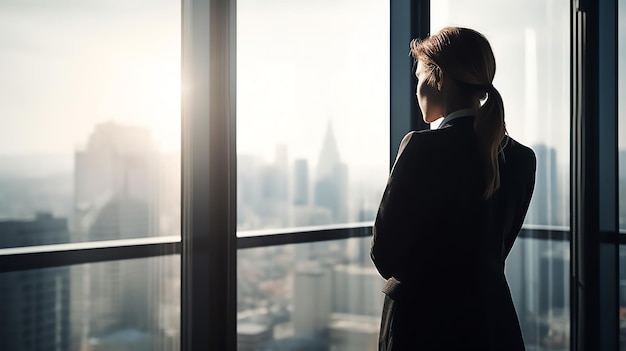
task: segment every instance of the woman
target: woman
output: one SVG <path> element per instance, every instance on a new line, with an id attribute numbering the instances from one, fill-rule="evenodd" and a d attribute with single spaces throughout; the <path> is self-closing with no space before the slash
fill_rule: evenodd
<path id="1" fill-rule="evenodd" d="M 501 350 L 512 351 L 525 349 L 518 321 L 504 273 L 504 262 L 519 232 L 528 207 L 534 186 L 536 160 L 534 152 L 506 135 L 502 98 L 492 83 L 495 73 L 495 59 L 487 39 L 479 33 L 467 28 L 448 27 L 422 41 L 411 41 L 411 52 L 416 62 L 417 98 L 424 120 L 428 123 L 444 117 L 439 129 L 408 133 L 403 140 L 380 205 L 374 228 L 371 257 L 381 275 L 387 280 L 378 350 Z"/>

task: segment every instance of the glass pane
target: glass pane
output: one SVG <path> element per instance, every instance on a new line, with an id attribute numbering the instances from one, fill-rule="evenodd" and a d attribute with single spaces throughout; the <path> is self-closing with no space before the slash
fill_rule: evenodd
<path id="1" fill-rule="evenodd" d="M 385 283 L 369 259 L 370 237 L 342 240 L 238 250 L 238 351 L 324 350 L 329 351 L 377 351 L 377 341 L 383 302 L 382 289 Z"/>
<path id="2" fill-rule="evenodd" d="M 521 2 L 517 1 L 483 0 L 479 9 L 474 3 L 460 0 L 432 1 L 431 8 L 431 28 L 433 32 L 450 25 L 467 27 L 480 31 L 490 41 L 497 63 L 497 69 L 494 84 L 504 99 L 506 127 L 510 136 L 533 149 L 537 157 L 537 169 L 535 190 L 525 223 L 535 225 L 569 227 L 569 131 L 570 115 L 569 111 L 570 93 L 570 2 L 565 0 L 536 0 Z"/>
<path id="3" fill-rule="evenodd" d="M 558 351 L 569 350 L 570 344 L 570 288 L 569 269 L 570 263 L 569 240 L 549 240 L 519 237 L 516 242 L 506 262 L 506 274 L 522 330 L 527 351 Z"/>
<path id="4" fill-rule="evenodd" d="M 153 258 L 118 261 L 5 273 L 0 275 L 0 350 L 45 351 L 130 351 L 179 350 L 180 336 L 180 255 Z"/>
<path id="5" fill-rule="evenodd" d="M 34 1 L 0 1 L 0 114 L 3 118 L 3 127 L 0 131 L 0 238 L 2 247 L 168 235 L 179 235 L 180 217 L 180 0 L 99 1 L 34 0 Z"/>
<path id="6" fill-rule="evenodd" d="M 270 1 L 238 0 L 237 5 L 237 73 L 238 231 L 336 224 L 373 220 L 386 182 L 389 158 L 389 2 L 375 0 L 301 1 L 276 0 Z"/>
<path id="7" fill-rule="evenodd" d="M 525 223 L 526 228 L 569 230 L 569 133 L 570 113 L 570 2 L 563 0 L 534 0 L 522 3 L 514 1 L 482 0 L 480 9 L 471 3 L 458 0 L 431 1 L 431 28 L 433 32 L 449 25 L 473 28 L 484 34 L 490 42 L 496 58 L 497 68 L 494 85 L 500 92 L 504 101 L 507 130 L 510 136 L 533 149 L 537 157 L 537 166 L 535 190 Z M 519 237 L 506 263 L 506 273 L 528 350 L 568 350 L 570 330 L 569 303 L 569 242 L 526 238 Z"/>

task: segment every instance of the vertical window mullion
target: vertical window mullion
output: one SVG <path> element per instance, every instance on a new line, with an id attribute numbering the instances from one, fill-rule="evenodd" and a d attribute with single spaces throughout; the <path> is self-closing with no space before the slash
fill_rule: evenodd
<path id="1" fill-rule="evenodd" d="M 572 340 L 573 350 L 617 351 L 619 344 L 619 283 L 618 268 L 619 258 L 617 198 L 618 194 L 617 161 L 617 6 L 615 1 L 603 0 L 599 1 L 573 1 L 573 67 L 572 162 L 572 251 Z"/>
<path id="2" fill-rule="evenodd" d="M 413 59 L 409 54 L 409 43 L 414 38 L 424 38 L 429 35 L 430 27 L 430 0 L 413 1 L 409 0 L 391 1 L 390 40 L 390 166 L 393 165 L 400 142 L 406 133 L 412 130 L 429 129 L 428 125 L 424 122 L 415 96 L 416 78 L 413 72 Z"/>
<path id="3" fill-rule="evenodd" d="M 236 345 L 236 208 L 234 203 L 236 186 L 234 108 L 234 16 L 235 0 L 183 0 L 183 188 L 182 269 L 181 350 L 236 350 Z"/>

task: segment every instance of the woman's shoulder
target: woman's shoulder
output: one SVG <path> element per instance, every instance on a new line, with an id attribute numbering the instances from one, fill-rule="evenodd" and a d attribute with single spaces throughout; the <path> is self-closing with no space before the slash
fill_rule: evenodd
<path id="1" fill-rule="evenodd" d="M 443 129 L 422 130 L 416 131 L 412 131 L 406 134 L 402 140 L 401 145 L 408 145 L 409 143 L 416 144 L 424 144 L 434 142 L 438 142 L 442 139 L 452 135 L 453 130 L 450 128 L 445 128 Z"/>
<path id="2" fill-rule="evenodd" d="M 424 153 L 430 153 L 436 151 L 440 154 L 447 149 L 455 149 L 458 151 L 459 147 L 471 142 L 471 138 L 465 138 L 454 128 L 445 128 L 441 129 L 411 131 L 405 135 L 400 144 L 399 152 L 406 150 L 410 150 L 413 152 Z"/>
<path id="3" fill-rule="evenodd" d="M 536 166 L 536 156 L 533 150 L 529 147 L 508 136 L 504 149 L 505 159 L 505 163 L 507 158 L 515 158 L 517 162 L 523 162 L 534 167 Z"/>

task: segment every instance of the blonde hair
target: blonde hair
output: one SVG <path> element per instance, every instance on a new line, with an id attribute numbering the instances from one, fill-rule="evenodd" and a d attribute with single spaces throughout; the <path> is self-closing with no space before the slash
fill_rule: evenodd
<path id="1" fill-rule="evenodd" d="M 480 33 L 472 29 L 456 27 L 446 27 L 437 33 L 424 40 L 415 39 L 410 42 L 411 53 L 414 59 L 421 62 L 428 74 L 426 82 L 432 86 L 437 82 L 442 82 L 442 73 L 456 82 L 460 92 L 476 99 L 487 99 L 479 109 L 474 122 L 474 128 L 480 147 L 486 179 L 484 193 L 484 198 L 490 198 L 499 187 L 500 183 L 498 155 L 506 133 L 504 118 L 504 110 L 502 98 L 498 91 L 492 84 L 496 68 L 495 58 L 488 40 Z"/>

